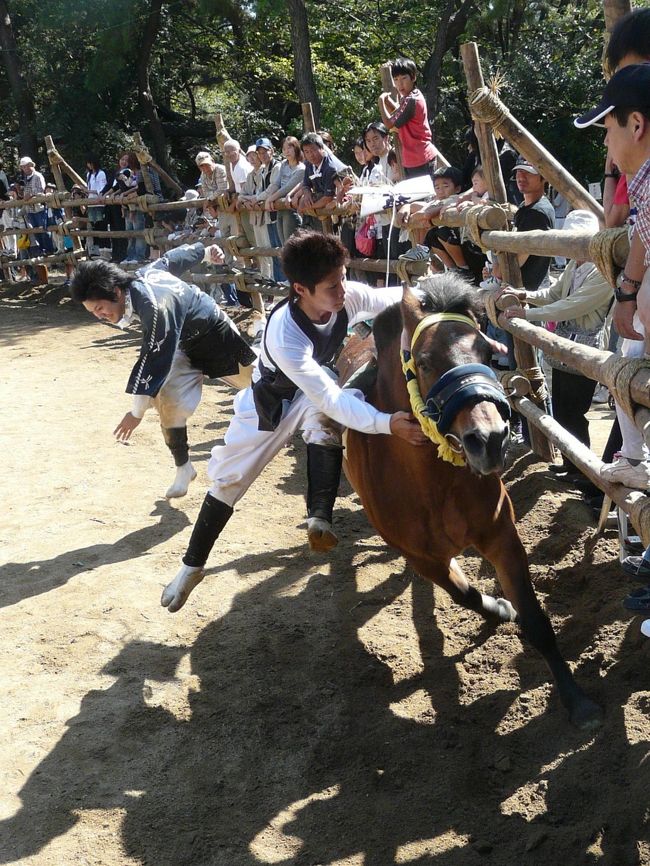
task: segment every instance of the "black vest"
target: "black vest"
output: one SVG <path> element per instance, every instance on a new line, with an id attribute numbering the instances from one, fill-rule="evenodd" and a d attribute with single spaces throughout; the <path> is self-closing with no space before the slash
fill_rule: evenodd
<path id="1" fill-rule="evenodd" d="M 282 416 L 283 400 L 292 401 L 299 389 L 278 367 L 268 350 L 265 331 L 264 340 L 264 351 L 276 369 L 272 370 L 266 367 L 260 358 L 259 365 L 260 379 L 253 383 L 253 397 L 259 420 L 258 429 L 262 431 L 273 431 L 278 427 Z M 348 323 L 348 312 L 344 309 L 338 314 L 331 332 L 326 335 L 320 333 L 298 305 L 294 302 L 290 304 L 289 310 L 293 320 L 314 345 L 314 359 L 320 366 L 327 366 L 332 362 L 347 333 Z M 289 303 L 289 299 L 285 299 L 275 306 L 268 318 L 267 329 L 271 318 L 277 311 Z"/>

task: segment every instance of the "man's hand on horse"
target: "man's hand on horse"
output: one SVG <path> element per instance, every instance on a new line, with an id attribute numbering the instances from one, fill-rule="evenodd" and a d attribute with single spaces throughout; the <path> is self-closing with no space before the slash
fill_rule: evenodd
<path id="1" fill-rule="evenodd" d="M 390 422 L 391 433 L 407 441 L 412 445 L 423 445 L 429 440 L 422 431 L 418 421 L 410 412 L 399 411 L 392 414 Z"/>
<path id="2" fill-rule="evenodd" d="M 225 257 L 223 251 L 219 245 L 215 244 L 206 248 L 206 252 L 208 253 L 208 259 L 209 263 L 216 265 L 222 265 L 225 261 Z"/>
<path id="3" fill-rule="evenodd" d="M 113 432 L 113 435 L 121 442 L 127 442 L 130 438 L 132 433 L 140 423 L 142 419 L 136 417 L 129 412 L 128 411 Z"/>

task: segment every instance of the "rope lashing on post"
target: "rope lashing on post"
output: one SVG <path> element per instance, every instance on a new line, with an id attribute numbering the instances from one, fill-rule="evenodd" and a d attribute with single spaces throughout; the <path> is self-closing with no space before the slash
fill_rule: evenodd
<path id="1" fill-rule="evenodd" d="M 615 264 L 614 248 L 621 238 L 627 237 L 628 231 L 626 227 L 605 229 L 597 232 L 589 241 L 589 259 L 595 263 L 598 269 L 612 287 L 615 287 L 620 268 Z"/>
<path id="2" fill-rule="evenodd" d="M 500 128 L 504 121 L 509 118 L 511 114 L 506 106 L 494 92 L 488 86 L 484 86 L 470 93 L 468 100 L 470 111 L 473 118 L 478 121 L 491 126 L 495 134 L 500 134 Z"/>
<path id="3" fill-rule="evenodd" d="M 603 366 L 609 372 L 610 383 L 613 379 L 613 385 L 610 389 L 615 399 L 630 418 L 634 419 L 637 405 L 633 400 L 631 394 L 631 382 L 639 371 L 650 369 L 650 359 L 646 358 L 632 359 L 626 359 L 619 356 L 612 356 Z"/>
<path id="4" fill-rule="evenodd" d="M 145 228 L 143 236 L 146 243 L 150 246 L 156 246 L 157 242 L 157 236 L 155 230 L 152 228 Z"/>
<path id="5" fill-rule="evenodd" d="M 523 376 L 530 382 L 532 398 L 534 402 L 542 403 L 547 400 L 549 395 L 547 390 L 546 381 L 543 372 L 539 366 L 535 366 L 528 368 L 518 368 L 515 372 Z"/>
<path id="6" fill-rule="evenodd" d="M 138 195 L 134 203 L 137 205 L 138 209 L 146 213 L 150 213 L 148 194 Z"/>
<path id="7" fill-rule="evenodd" d="M 485 246 L 482 240 L 482 232 L 485 230 L 480 227 L 479 222 L 481 218 L 485 219 L 488 213 L 492 213 L 496 210 L 502 212 L 503 216 L 503 226 L 507 227 L 508 223 L 508 219 L 511 213 L 509 205 L 505 205 L 495 202 L 476 204 L 464 211 L 466 218 L 466 223 L 465 227 L 473 242 L 483 250 L 487 250 L 490 248 Z"/>

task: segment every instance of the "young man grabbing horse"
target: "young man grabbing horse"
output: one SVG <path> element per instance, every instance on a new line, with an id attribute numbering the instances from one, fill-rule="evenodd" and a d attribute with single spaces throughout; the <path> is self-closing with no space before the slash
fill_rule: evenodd
<path id="1" fill-rule="evenodd" d="M 416 446 L 426 441 L 416 420 L 407 412 L 382 413 L 364 401 L 360 391 L 340 388 L 329 366 L 353 323 L 372 318 L 402 298 L 402 288 L 373 289 L 365 284 L 346 282 L 347 251 L 335 237 L 317 232 L 299 231 L 288 240 L 282 251 L 282 265 L 291 285 L 288 299 L 277 304 L 268 318 L 260 358 L 253 375 L 253 386 L 239 393 L 234 401 L 234 416 L 225 435 L 224 445 L 215 447 L 207 470 L 212 483 L 196 521 L 180 571 L 162 593 L 161 603 L 172 613 L 180 609 L 203 576 L 203 567 L 219 535 L 233 513 L 233 508 L 264 468 L 299 428 L 307 445 L 308 494 L 307 500 L 309 544 L 313 550 L 327 551 L 338 542 L 332 528 L 332 514 L 342 466 L 341 427 L 347 427 L 369 434 L 397 435 Z"/>
<path id="2" fill-rule="evenodd" d="M 139 319 L 143 334 L 141 349 L 128 381 L 127 390 L 133 397 L 132 407 L 117 425 L 114 434 L 119 441 L 127 442 L 150 406 L 154 405 L 159 414 L 163 437 L 174 459 L 177 474 L 164 496 L 171 498 L 184 496 L 196 474 L 189 456 L 187 421 L 200 403 L 203 377 L 221 378 L 238 389 L 248 385 L 256 356 L 240 335 L 236 327 L 209 295 L 178 278 L 201 260 L 216 264 L 223 263 L 223 253 L 217 245 L 205 247 L 198 243 L 173 249 L 148 267 L 131 275 L 113 264 L 98 260 L 80 264 L 71 283 L 71 296 L 101 321 L 125 327 L 135 318 Z"/>

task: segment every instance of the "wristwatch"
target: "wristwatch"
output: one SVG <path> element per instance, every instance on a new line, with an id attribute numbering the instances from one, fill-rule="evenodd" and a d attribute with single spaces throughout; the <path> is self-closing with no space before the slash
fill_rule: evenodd
<path id="1" fill-rule="evenodd" d="M 621 302 L 636 301 L 637 295 L 642 281 L 632 280 L 622 271 L 616 281 L 615 296 L 617 302 Z M 630 292 L 623 292 L 621 288 L 625 285 L 629 285 L 633 290 Z"/>

